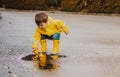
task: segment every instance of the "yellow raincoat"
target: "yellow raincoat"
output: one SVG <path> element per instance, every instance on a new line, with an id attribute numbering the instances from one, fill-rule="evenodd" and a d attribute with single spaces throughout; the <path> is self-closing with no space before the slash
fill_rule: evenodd
<path id="1" fill-rule="evenodd" d="M 33 39 L 32 48 L 38 48 L 41 37 L 41 33 L 42 34 L 50 36 L 54 34 L 55 33 L 61 33 L 63 30 L 63 32 L 68 30 L 68 27 L 66 26 L 65 25 L 61 20 L 55 20 L 50 17 L 48 17 L 48 26 L 47 24 L 45 29 L 41 29 L 37 27 L 34 34 Z"/>

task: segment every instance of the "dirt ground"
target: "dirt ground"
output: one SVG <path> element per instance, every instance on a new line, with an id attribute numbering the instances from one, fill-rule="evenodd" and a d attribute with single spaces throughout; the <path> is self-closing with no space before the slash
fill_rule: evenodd
<path id="1" fill-rule="evenodd" d="M 31 48 L 32 38 L 33 35 L 35 30 L 36 25 L 34 21 L 34 17 L 36 13 L 41 12 L 39 11 L 28 11 L 30 12 L 24 11 L 4 11 L 0 10 L 1 15 L 0 20 L 0 77 L 120 77 L 120 16 L 112 16 L 92 15 L 77 15 L 73 14 L 55 13 L 45 12 L 51 17 L 56 19 L 60 19 L 64 21 L 66 25 L 70 26 L 70 32 L 67 36 L 63 33 L 61 34 L 60 49 L 59 54 L 67 57 L 60 57 L 58 61 L 55 63 L 57 67 L 55 69 L 47 70 L 41 69 L 37 67 L 33 61 L 26 61 L 22 59 L 24 57 L 28 55 L 32 54 Z M 52 41 L 48 40 L 48 54 L 52 53 L 51 52 L 52 46 Z"/>

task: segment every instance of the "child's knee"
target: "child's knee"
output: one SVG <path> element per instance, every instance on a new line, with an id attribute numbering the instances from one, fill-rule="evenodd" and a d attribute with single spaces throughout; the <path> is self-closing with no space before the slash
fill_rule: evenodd
<path id="1" fill-rule="evenodd" d="M 55 33 L 53 36 L 53 40 L 59 40 L 60 38 L 60 34 L 59 33 Z"/>

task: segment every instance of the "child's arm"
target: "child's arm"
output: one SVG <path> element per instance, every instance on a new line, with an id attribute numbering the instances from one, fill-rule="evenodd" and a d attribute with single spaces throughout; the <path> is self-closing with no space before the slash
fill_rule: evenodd
<path id="1" fill-rule="evenodd" d="M 69 29 L 68 26 L 63 25 L 62 27 L 62 31 L 67 35 L 69 33 Z"/>
<path id="2" fill-rule="evenodd" d="M 69 32 L 69 27 L 64 24 L 61 20 L 56 20 L 58 30 L 59 29 L 62 33 L 62 31 L 67 35 Z"/>
<path id="3" fill-rule="evenodd" d="M 36 49 L 37 50 L 40 40 L 41 36 L 40 37 L 40 33 L 38 29 L 36 29 L 33 37 L 32 47 L 33 51 L 32 49 L 33 53 Z"/>

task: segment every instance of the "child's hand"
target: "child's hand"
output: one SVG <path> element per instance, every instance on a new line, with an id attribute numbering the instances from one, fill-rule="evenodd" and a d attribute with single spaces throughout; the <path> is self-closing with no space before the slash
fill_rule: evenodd
<path id="1" fill-rule="evenodd" d="M 69 31 L 69 30 L 63 32 L 67 35 L 68 35 Z"/>
<path id="2" fill-rule="evenodd" d="M 32 48 L 32 52 L 34 52 L 39 48 Z"/>

